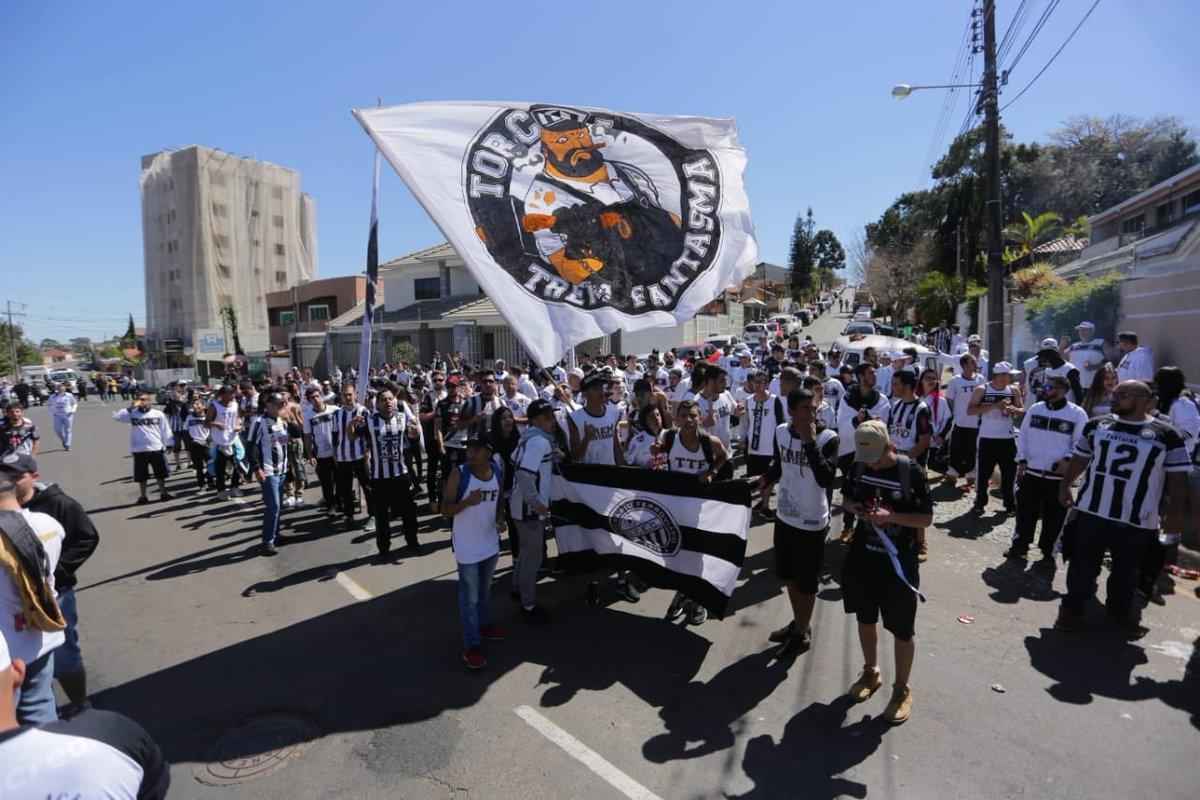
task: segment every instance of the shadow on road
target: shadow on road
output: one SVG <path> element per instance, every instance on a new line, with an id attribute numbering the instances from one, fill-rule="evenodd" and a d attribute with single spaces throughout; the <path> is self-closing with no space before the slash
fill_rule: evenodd
<path id="1" fill-rule="evenodd" d="M 783 796 L 822 800 L 845 797 L 865 798 L 869 792 L 866 785 L 840 776 L 865 760 L 877 750 L 889 726 L 883 721 L 865 715 L 860 721 L 842 727 L 854 703 L 844 695 L 828 704 L 815 702 L 800 712 L 788 722 L 778 743 L 768 733 L 755 737 L 747 743 L 741 769 L 756 786 L 744 794 L 727 796 L 752 800 L 764 800 Z M 781 791 L 781 787 L 793 787 L 792 791 Z"/>
<path id="2" fill-rule="evenodd" d="M 543 705 L 558 705 L 587 690 L 600 692 L 621 683 L 651 706 L 662 706 L 694 677 L 711 643 L 690 630 L 645 617 L 581 605 L 584 581 L 573 580 L 544 585 L 555 621 L 547 627 L 531 628 L 516 622 L 507 641 L 488 645 L 489 667 L 480 674 L 466 674 L 460 663 L 456 581 L 433 579 L 339 609 L 269 634 L 241 642 L 97 694 L 96 706 L 126 713 L 144 724 L 173 763 L 207 760 L 220 734 L 256 715 L 277 711 L 297 714 L 313 721 L 322 735 L 416 723 L 477 703 L 494 680 L 524 663 L 542 664 Z M 513 614 L 500 589 L 493 592 L 498 621 L 506 623 Z M 282 589 L 287 577 L 274 586 L 260 585 L 260 590 Z M 553 608 L 555 597 L 564 599 L 562 609 Z M 312 570 L 291 580 L 312 579 Z"/>
<path id="3" fill-rule="evenodd" d="M 1049 570 L 1043 571 L 1034 565 L 1029 565 L 1023 560 L 1007 559 L 999 565 L 984 569 L 981 574 L 982 581 L 994 590 L 988 594 L 993 601 L 1003 604 L 1015 604 L 1022 599 L 1043 602 L 1058 599 L 1061 595 L 1054 589 L 1052 584 L 1054 573 Z"/>
<path id="4" fill-rule="evenodd" d="M 1097 632 L 1066 633 L 1042 628 L 1039 636 L 1026 636 L 1025 643 L 1033 668 L 1055 681 L 1047 690 L 1050 695 L 1061 702 L 1081 705 L 1090 703 L 1098 696 L 1124 701 L 1160 700 L 1169 706 L 1190 713 L 1193 726 L 1200 728 L 1200 637 L 1194 642 L 1191 656 L 1181 680 L 1158 681 L 1146 676 L 1132 677 L 1133 670 L 1149 661 L 1144 647 L 1124 640 L 1117 633 Z"/>
<path id="5" fill-rule="evenodd" d="M 947 535 L 953 538 L 972 539 L 977 539 L 981 538 L 1005 522 L 1009 517 L 999 514 L 994 514 L 990 516 L 983 516 L 972 511 L 968 511 L 958 516 L 934 524 L 934 528 L 946 531 Z"/>

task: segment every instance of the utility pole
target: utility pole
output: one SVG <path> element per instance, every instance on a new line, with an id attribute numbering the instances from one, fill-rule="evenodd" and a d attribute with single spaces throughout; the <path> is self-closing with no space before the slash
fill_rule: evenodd
<path id="1" fill-rule="evenodd" d="M 6 304 L 8 323 L 8 333 L 12 360 L 14 383 L 20 382 L 20 365 L 18 359 L 18 350 L 16 334 L 13 319 L 14 316 L 27 316 L 22 312 L 13 312 L 13 302 L 9 299 Z"/>
<path id="2" fill-rule="evenodd" d="M 981 101 L 984 105 L 985 125 L 985 151 L 987 190 L 987 267 L 988 277 L 986 346 L 989 352 L 989 363 L 995 364 L 1005 359 L 1004 327 L 1004 283 L 1005 275 L 1002 257 L 1002 212 L 1000 178 L 1000 125 L 998 99 L 998 79 L 995 18 L 996 0 L 983 0 L 984 50 L 985 60 Z"/>

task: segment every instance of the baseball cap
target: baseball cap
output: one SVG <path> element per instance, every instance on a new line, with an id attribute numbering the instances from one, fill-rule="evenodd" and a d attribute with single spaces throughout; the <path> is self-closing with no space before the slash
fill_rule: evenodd
<path id="1" fill-rule="evenodd" d="M 887 428 L 883 421 L 873 419 L 861 423 L 855 430 L 854 438 L 855 448 L 855 462 L 872 463 L 879 461 L 889 444 L 890 440 Z"/>
<path id="2" fill-rule="evenodd" d="M 980 344 L 982 341 L 981 337 L 977 334 L 971 334 L 967 339 L 968 344 Z"/>
<path id="3" fill-rule="evenodd" d="M 612 378 L 610 372 L 606 369 L 595 370 L 586 376 L 581 385 L 581 389 L 586 390 L 596 387 L 602 387 L 612 382 Z"/>
<path id="4" fill-rule="evenodd" d="M 1014 372 L 1012 365 L 1009 362 L 1003 361 L 993 365 L 992 370 L 993 375 L 1010 374 Z"/>
<path id="5" fill-rule="evenodd" d="M 1041 341 L 1040 346 L 1042 349 L 1049 348 L 1057 348 L 1058 343 L 1056 339 L 1052 337 L 1046 337 Z"/>
<path id="6" fill-rule="evenodd" d="M 1092 322 L 1084 320 L 1086 321 L 1082 321 L 1076 325 L 1076 328 L 1090 328 L 1094 329 L 1095 326 Z"/>
<path id="7" fill-rule="evenodd" d="M 573 376 L 579 378 L 583 378 L 584 374 L 583 370 L 579 368 L 574 368 L 568 371 L 568 376 Z"/>
<path id="8" fill-rule="evenodd" d="M 548 413 L 552 414 L 555 411 L 553 405 L 548 401 L 544 399 L 537 399 L 530 403 L 527 409 L 527 418 L 532 419 Z"/>
<path id="9" fill-rule="evenodd" d="M 0 459 L 0 471 L 6 472 L 17 475 L 21 474 L 37 472 L 37 466 L 35 458 L 31 455 L 20 453 L 9 453 Z"/>

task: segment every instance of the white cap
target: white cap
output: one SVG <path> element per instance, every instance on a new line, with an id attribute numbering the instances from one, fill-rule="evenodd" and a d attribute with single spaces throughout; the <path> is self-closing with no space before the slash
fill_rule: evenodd
<path id="1" fill-rule="evenodd" d="M 568 371 L 568 376 L 574 376 L 580 378 L 582 378 L 584 374 L 582 369 L 578 368 L 575 368 Z"/>
<path id="2" fill-rule="evenodd" d="M 1003 361 L 993 365 L 992 370 L 993 375 L 1010 374 L 1014 372 L 1012 365 L 1008 362 Z"/>
<path id="3" fill-rule="evenodd" d="M 4 636 L 2 632 L 0 632 L 0 671 L 7 670 L 12 663 L 9 650 Z"/>
<path id="4" fill-rule="evenodd" d="M 1041 341 L 1040 345 L 1042 349 L 1049 348 L 1057 348 L 1058 344 L 1057 340 L 1052 337 L 1046 337 Z"/>
<path id="5" fill-rule="evenodd" d="M 1077 324 L 1076 328 L 1089 328 L 1094 329 L 1095 325 L 1089 321 L 1083 321 Z"/>
<path id="6" fill-rule="evenodd" d="M 972 334 L 967 338 L 967 342 L 970 344 L 974 343 L 977 344 L 981 343 L 982 341 L 981 337 L 977 334 Z"/>

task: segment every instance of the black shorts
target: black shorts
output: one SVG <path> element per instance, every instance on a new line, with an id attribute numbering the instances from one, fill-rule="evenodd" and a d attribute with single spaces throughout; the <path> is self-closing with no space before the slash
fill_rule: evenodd
<path id="1" fill-rule="evenodd" d="M 896 575 L 888 554 L 869 551 L 860 545 L 852 548 L 845 561 L 841 583 L 845 613 L 856 614 L 859 624 L 875 624 L 882 615 L 883 627 L 901 641 L 911 640 L 915 633 L 915 618 L 918 600 L 916 594 Z M 919 587 L 919 573 L 915 550 L 910 546 L 900 550 L 900 563 L 906 576 L 914 587 Z"/>
<path id="2" fill-rule="evenodd" d="M 776 575 L 783 582 L 795 584 L 801 592 L 808 594 L 817 594 L 820 574 L 822 568 L 825 543 L 828 527 L 818 531 L 810 531 L 793 527 L 782 521 L 776 520 L 774 531 L 774 547 Z"/>
<path id="3" fill-rule="evenodd" d="M 150 471 L 152 468 L 156 479 L 165 480 L 167 476 L 167 466 L 164 451 L 133 452 L 134 468 L 134 481 L 140 483 L 148 480 Z"/>
<path id="4" fill-rule="evenodd" d="M 747 477 L 764 475 L 767 473 L 772 457 L 762 455 L 746 454 L 746 473 Z"/>

